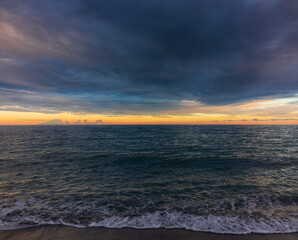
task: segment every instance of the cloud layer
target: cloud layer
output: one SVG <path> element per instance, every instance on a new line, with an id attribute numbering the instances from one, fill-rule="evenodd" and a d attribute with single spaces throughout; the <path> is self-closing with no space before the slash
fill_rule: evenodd
<path id="1" fill-rule="evenodd" d="M 30 106 L 37 109 L 48 108 L 54 111 L 64 111 L 127 114 L 156 113 L 167 110 L 179 111 L 190 106 L 182 104 L 183 100 L 199 102 L 206 105 L 215 106 L 249 101 L 258 99 L 292 97 L 298 92 L 298 2 L 289 0 L 274 0 L 270 1 L 252 0 L 184 0 L 113 0 L 109 1 L 97 0 L 57 0 L 49 1 L 27 0 L 2 0 L 0 4 L 0 75 L 1 105 L 11 105 Z M 19 99 L 10 92 L 18 92 Z"/>

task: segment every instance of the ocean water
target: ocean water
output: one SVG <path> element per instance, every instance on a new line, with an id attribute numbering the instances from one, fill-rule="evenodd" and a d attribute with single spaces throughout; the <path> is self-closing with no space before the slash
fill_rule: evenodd
<path id="1" fill-rule="evenodd" d="M 181 228 L 199 231 L 240 234 L 251 233 L 285 233 L 298 232 L 298 126 L 0 126 L 0 229 L 12 229 L 44 224 L 61 224 L 79 227 L 104 226 L 110 228 L 130 227 L 135 228 Z"/>

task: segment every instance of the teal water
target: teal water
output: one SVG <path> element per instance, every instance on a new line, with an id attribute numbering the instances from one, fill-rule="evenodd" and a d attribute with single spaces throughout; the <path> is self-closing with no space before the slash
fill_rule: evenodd
<path id="1" fill-rule="evenodd" d="M 265 233 L 298 232 L 298 126 L 0 126 L 0 229 L 11 229 L 41 224 L 62 224 L 80 227 L 99 226 L 118 228 L 124 227 L 143 228 L 182 228 L 200 231 L 243 234 L 252 232 Z"/>

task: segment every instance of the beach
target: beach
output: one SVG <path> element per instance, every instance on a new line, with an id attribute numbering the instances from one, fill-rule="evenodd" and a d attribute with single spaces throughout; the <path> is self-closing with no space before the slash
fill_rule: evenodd
<path id="1" fill-rule="evenodd" d="M 298 240 L 298 233 L 288 234 L 249 234 L 245 235 L 223 234 L 204 233 L 179 229 L 141 229 L 143 230 L 129 228 L 111 229 L 99 227 L 93 228 L 77 228 L 65 226 L 38 226 L 28 228 L 13 230 L 4 230 L 0 231 L 0 239 L 3 240 L 114 240 L 118 239 L 127 240 L 139 239 L 146 240 L 164 240 L 168 239 L 175 240 L 185 240 L 183 239 L 192 240 Z"/>

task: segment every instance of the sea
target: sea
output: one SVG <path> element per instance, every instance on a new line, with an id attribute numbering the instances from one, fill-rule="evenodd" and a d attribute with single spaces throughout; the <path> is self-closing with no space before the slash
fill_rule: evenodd
<path id="1" fill-rule="evenodd" d="M 193 126 L 177 125 L 115 126 L 102 125 L 98 126 L 0 126 L 0 230 L 22 228 L 39 225 L 67 225 L 81 228 L 92 227 L 121 228 L 127 227 L 139 229 L 150 228 L 178 228 L 204 232 L 237 234 L 258 233 L 292 233 L 298 231 L 298 126 Z"/>

